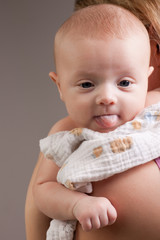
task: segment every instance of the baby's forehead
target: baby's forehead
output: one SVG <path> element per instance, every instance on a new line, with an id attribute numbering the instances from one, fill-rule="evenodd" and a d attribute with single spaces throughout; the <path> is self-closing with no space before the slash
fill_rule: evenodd
<path id="1" fill-rule="evenodd" d="M 129 46 L 128 42 L 130 44 L 130 48 L 134 48 L 142 54 L 145 51 L 149 52 L 149 58 L 150 56 L 150 44 L 149 39 L 147 33 L 146 35 L 143 31 L 139 31 L 135 30 L 137 31 L 127 31 L 127 33 L 122 36 L 122 35 L 103 32 L 99 34 L 91 35 L 83 35 L 78 31 L 72 31 L 74 32 L 68 34 L 64 37 L 58 40 L 56 45 L 55 50 L 58 54 L 58 52 L 64 53 L 62 52 L 67 50 L 75 48 L 80 49 L 83 51 L 83 46 L 88 44 L 85 43 L 89 43 L 88 46 L 89 48 L 90 46 L 89 44 L 93 45 L 93 44 L 102 46 L 102 41 L 105 45 L 109 45 L 108 44 L 112 47 L 112 43 L 116 42 L 113 40 L 119 40 L 121 41 L 116 41 L 118 45 L 120 43 L 126 44 L 126 48 L 127 47 Z"/>
<path id="2" fill-rule="evenodd" d="M 71 38 L 67 41 L 64 40 L 62 44 L 58 48 L 56 56 L 57 56 L 56 61 L 57 66 L 64 67 L 64 65 L 69 67 L 71 66 L 76 69 L 77 66 L 84 70 L 88 67 L 88 69 L 92 66 L 91 61 L 96 62 L 97 67 L 103 66 L 103 69 L 109 69 L 110 66 L 117 66 L 117 69 L 124 69 L 124 65 L 127 70 L 132 67 L 132 73 L 136 69 L 141 69 L 141 63 L 148 67 L 150 60 L 150 48 L 148 43 L 147 45 L 147 40 L 145 43 L 143 37 L 137 37 L 137 35 L 133 35 L 121 38 L 113 37 L 105 35 L 107 36 L 102 39 L 88 39 L 87 37 L 79 39 Z M 136 63 L 134 59 L 137 59 Z"/>

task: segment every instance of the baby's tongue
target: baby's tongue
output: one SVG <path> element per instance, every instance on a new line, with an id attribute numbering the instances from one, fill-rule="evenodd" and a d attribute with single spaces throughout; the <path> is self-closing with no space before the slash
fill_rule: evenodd
<path id="1" fill-rule="evenodd" d="M 106 115 L 98 117 L 98 119 L 97 119 L 102 126 L 103 124 L 103 127 L 110 127 L 110 128 L 115 126 L 116 125 L 117 125 L 118 120 L 118 116 L 116 115 Z"/>

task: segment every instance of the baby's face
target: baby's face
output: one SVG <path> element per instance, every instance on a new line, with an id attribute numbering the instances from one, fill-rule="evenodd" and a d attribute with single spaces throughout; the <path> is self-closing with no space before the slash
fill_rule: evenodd
<path id="1" fill-rule="evenodd" d="M 134 38 L 123 39 L 111 38 L 107 38 L 103 40 L 97 40 L 80 38 L 70 41 L 65 41 L 60 52 L 57 67 L 57 71 L 60 91 L 62 96 L 62 100 L 65 102 L 67 110 L 72 119 L 77 123 L 77 126 L 89 128 L 96 131 L 103 132 L 107 132 L 113 130 L 127 121 L 131 120 L 144 108 L 146 98 L 148 82 L 148 77 L 151 69 L 149 66 L 149 50 L 144 48 L 142 41 L 139 41 Z"/>

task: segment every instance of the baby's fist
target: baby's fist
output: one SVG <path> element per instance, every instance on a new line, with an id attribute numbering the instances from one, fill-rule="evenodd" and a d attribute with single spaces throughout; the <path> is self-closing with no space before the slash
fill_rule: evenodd
<path id="1" fill-rule="evenodd" d="M 76 218 L 80 223 L 84 231 L 89 231 L 93 229 L 98 229 L 105 226 L 113 224 L 116 220 L 117 216 L 117 213 L 115 209 L 108 199 L 103 197 L 94 197 L 85 195 L 87 196 L 83 198 L 78 201 L 75 205 L 73 209 L 73 213 Z"/>

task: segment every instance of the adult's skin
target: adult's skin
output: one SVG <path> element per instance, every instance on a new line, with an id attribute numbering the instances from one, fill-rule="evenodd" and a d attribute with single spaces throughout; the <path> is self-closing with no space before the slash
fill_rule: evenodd
<path id="1" fill-rule="evenodd" d="M 76 233 L 76 240 L 99 240 L 97 239 L 106 240 L 143 240 L 141 239 L 150 240 L 159 240 L 160 226 L 159 224 L 160 220 L 160 175 L 159 170 L 153 161 L 148 163 L 143 166 L 137 167 L 111 178 L 106 181 L 94 183 L 94 195 L 107 197 L 112 203 L 115 207 L 117 211 L 118 215 L 118 219 L 113 225 L 105 227 L 95 231 L 88 232 L 84 232 L 79 224 Z"/>
<path id="2" fill-rule="evenodd" d="M 79 224 L 76 233 L 76 240 L 95 240 L 99 239 L 116 240 L 126 239 L 135 240 L 148 239 L 159 240 L 160 225 L 159 227 L 160 215 L 160 172 L 154 161 L 151 162 L 146 164 L 132 169 L 124 173 L 114 176 L 111 178 L 102 182 L 93 183 L 94 188 L 93 195 L 98 196 L 103 196 L 109 198 L 117 210 L 118 214 L 118 219 L 114 225 L 95 231 L 87 232 L 83 232 Z M 27 240 L 44 240 L 47 228 L 48 228 L 50 219 L 42 214 L 37 208 L 34 202 L 32 192 L 32 188 L 37 171 L 41 163 L 43 157 L 41 154 L 33 174 L 28 190 L 26 202 L 26 224 Z M 151 64 L 155 69 L 149 80 L 149 90 L 160 87 L 159 75 L 160 77 L 160 55 L 158 51 L 156 42 L 152 41 L 151 45 L 152 51 Z M 62 120 L 51 129 L 50 134 L 57 132 L 57 131 L 68 130 L 75 127 L 68 117 L 66 120 Z"/>

